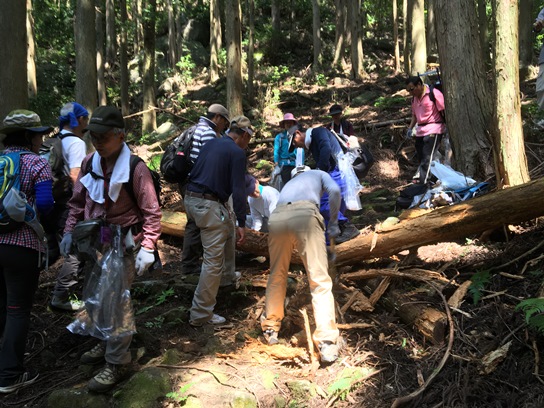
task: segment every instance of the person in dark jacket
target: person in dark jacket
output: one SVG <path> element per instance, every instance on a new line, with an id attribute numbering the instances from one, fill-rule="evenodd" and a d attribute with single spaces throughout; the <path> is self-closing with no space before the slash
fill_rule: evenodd
<path id="1" fill-rule="evenodd" d="M 13 392 L 36 381 L 39 373 L 25 368 L 23 364 L 32 307 L 38 283 L 41 260 L 41 254 L 47 252 L 43 237 L 38 236 L 38 230 L 26 223 L 13 231 L 0 234 L 0 336 L 2 340 L 0 346 L 0 392 L 5 394 Z M 35 112 L 24 110 L 16 110 L 9 113 L 4 120 L 0 132 L 5 149 L 5 153 L 20 152 L 20 174 L 21 190 L 26 196 L 29 205 L 33 206 L 41 214 L 46 214 L 53 208 L 52 181 L 51 170 L 48 161 L 37 154 L 42 143 L 44 134 L 49 133 L 53 128 L 41 125 L 39 116 Z"/>
<path id="2" fill-rule="evenodd" d="M 333 130 L 339 135 L 346 137 L 350 136 L 355 135 L 355 132 L 353 126 L 350 121 L 342 117 L 343 110 L 341 105 L 335 104 L 329 109 L 329 114 L 332 118 L 332 122 L 326 126 L 329 130 Z"/>

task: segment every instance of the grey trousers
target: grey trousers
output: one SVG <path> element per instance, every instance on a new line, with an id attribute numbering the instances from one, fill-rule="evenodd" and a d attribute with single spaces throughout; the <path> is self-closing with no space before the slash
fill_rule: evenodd
<path id="1" fill-rule="evenodd" d="M 66 298 L 70 295 L 71 289 L 77 282 L 77 277 L 80 271 L 80 262 L 77 256 L 70 253 L 68 256 L 64 258 L 64 262 L 58 273 L 56 283 L 54 288 L 52 294 L 62 299 Z"/>

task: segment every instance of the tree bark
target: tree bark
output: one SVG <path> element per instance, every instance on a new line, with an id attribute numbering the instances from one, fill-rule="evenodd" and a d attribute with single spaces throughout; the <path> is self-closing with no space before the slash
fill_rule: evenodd
<path id="1" fill-rule="evenodd" d="M 272 28 L 276 33 L 280 33 L 281 29 L 280 8 L 280 1 L 278 0 L 271 0 L 271 12 Z"/>
<path id="2" fill-rule="evenodd" d="M 219 70 L 218 57 L 221 46 L 221 15 L 219 5 L 219 0 L 210 0 L 210 81 L 213 85 L 219 78 Z"/>
<path id="3" fill-rule="evenodd" d="M 435 53 L 437 49 L 436 40 L 436 32 L 434 10 L 434 6 L 435 0 L 428 0 L 427 15 L 426 38 L 426 54 L 429 55 Z"/>
<path id="4" fill-rule="evenodd" d="M 361 22 L 360 13 L 361 5 L 360 0 L 352 0 L 349 2 L 350 6 L 350 24 L 352 41 L 351 42 L 351 51 L 352 73 L 354 80 L 362 80 L 364 76 L 363 57 L 363 50 L 361 34 Z"/>
<path id="5" fill-rule="evenodd" d="M 313 71 L 316 73 L 320 71 L 322 62 L 321 45 L 321 36 L 320 32 L 321 28 L 320 13 L 319 0 L 312 0 L 312 11 L 313 21 L 312 25 L 313 29 Z"/>
<path id="6" fill-rule="evenodd" d="M 335 67 L 343 67 L 345 62 L 344 61 L 344 44 L 346 27 L 345 25 L 346 5 L 344 0 L 335 0 L 336 12 L 336 16 L 335 23 L 336 21 L 335 34 L 335 51 L 332 65 Z"/>
<path id="7" fill-rule="evenodd" d="M 28 94 L 29 98 L 34 98 L 37 94 L 37 82 L 36 75 L 35 52 L 34 27 L 34 22 L 32 12 L 32 0 L 27 0 L 27 17 L 26 21 L 27 33 L 27 67 L 28 89 Z"/>
<path id="8" fill-rule="evenodd" d="M 403 213 L 404 217 L 398 224 L 385 228 L 378 228 L 371 234 L 359 236 L 351 240 L 336 246 L 336 261 L 338 265 L 355 263 L 366 259 L 386 257 L 414 247 L 465 238 L 475 234 L 507 224 L 514 224 L 531 220 L 544 215 L 544 207 L 534 204 L 544 202 L 544 177 L 532 182 L 498 191 L 451 206 L 442 207 L 435 210 L 411 210 Z M 237 249 L 257 255 L 268 256 L 267 235 L 247 229 L 245 242 Z M 186 221 L 185 214 L 163 211 L 163 221 L 168 220 L 168 230 L 171 235 L 183 236 Z M 294 250 L 291 263 L 301 264 L 300 258 Z"/>
<path id="9" fill-rule="evenodd" d="M 131 8 L 132 12 L 132 18 L 135 26 L 134 33 L 134 55 L 138 55 L 141 49 L 143 41 L 144 33 L 143 35 L 142 10 L 142 0 L 133 0 L 133 7 Z"/>
<path id="10" fill-rule="evenodd" d="M 119 0 L 120 14 L 122 25 L 121 24 L 120 45 L 120 78 L 121 109 L 123 116 L 129 116 L 129 81 L 127 43 L 127 23 L 128 17 L 126 0 Z"/>
<path id="11" fill-rule="evenodd" d="M 254 0 L 248 0 L 249 6 L 249 24 L 248 43 L 247 64 L 248 68 L 247 91 L 248 99 L 250 104 L 253 105 L 255 93 L 254 88 L 254 48 L 255 46 L 254 41 L 255 19 L 255 15 Z"/>
<path id="12" fill-rule="evenodd" d="M 494 74 L 495 107 L 493 119 L 494 158 L 498 187 L 522 184 L 530 180 L 524 144 L 519 86 L 518 51 L 518 0 L 492 0 L 495 11 Z"/>
<path id="13" fill-rule="evenodd" d="M 459 3 L 445 0 L 435 0 L 435 12 L 438 48 L 441 62 L 442 79 L 444 84 L 447 122 L 457 170 L 470 177 L 484 179 L 492 172 L 489 161 L 491 145 L 489 132 L 492 116 L 492 106 L 480 42 L 478 38 L 478 29 L 475 12 L 475 0 L 459 0 Z"/>
<path id="14" fill-rule="evenodd" d="M 178 55 L 177 43 L 176 24 L 176 20 L 175 11 L 173 3 L 173 0 L 167 0 L 166 4 L 168 16 L 168 61 L 172 69 L 176 69 L 176 64 L 179 60 Z"/>
<path id="15" fill-rule="evenodd" d="M 156 106 L 155 93 L 155 33 L 156 11 L 156 0 L 147 0 L 145 3 L 146 12 L 143 20 L 144 24 L 144 47 L 143 70 L 143 109 L 144 113 L 142 117 L 142 131 L 144 134 L 153 132 L 156 128 L 156 112 L 154 108 Z"/>
<path id="16" fill-rule="evenodd" d="M 529 79 L 529 68 L 532 64 L 533 60 L 533 53 L 532 40 L 533 36 L 532 29 L 532 25 L 534 18 L 532 14 L 533 6 L 533 0 L 519 0 L 519 45 L 520 77 L 520 82 Z"/>
<path id="17" fill-rule="evenodd" d="M 115 9 L 114 0 L 106 0 L 105 8 L 106 12 L 106 57 L 110 67 L 112 67 L 116 60 L 116 55 L 117 43 L 115 21 Z"/>
<path id="18" fill-rule="evenodd" d="M 97 85 L 96 37 L 94 0 L 77 0 L 74 28 L 75 34 L 76 64 L 76 82 L 75 91 L 76 101 L 83 105 L 92 109 L 97 106 L 98 102 Z"/>
<path id="19" fill-rule="evenodd" d="M 395 72 L 396 74 L 400 72 L 400 57 L 399 42 L 398 23 L 398 19 L 397 0 L 392 0 L 392 13 L 393 31 L 394 53 L 394 60 Z"/>
<path id="20" fill-rule="evenodd" d="M 408 0 L 403 0 L 403 54 L 404 70 L 407 74 L 411 72 L 411 65 L 410 63 L 411 59 L 410 48 L 410 19 L 411 21 L 410 13 L 410 9 L 412 9 L 408 7 Z"/>
<path id="21" fill-rule="evenodd" d="M 242 44 L 241 39 L 241 15 L 240 0 L 226 0 L 226 23 L 227 59 L 227 108 L 231 116 L 234 117 L 243 114 L 242 95 L 243 86 L 242 85 L 242 78 L 241 63 L 242 55 L 241 48 Z"/>
<path id="22" fill-rule="evenodd" d="M 96 36 L 96 46 L 97 54 L 96 52 L 97 77 L 98 105 L 102 106 L 107 104 L 107 100 L 105 78 L 105 49 L 104 24 L 105 20 L 104 15 L 105 5 L 104 0 L 96 0 L 96 20 L 95 24 Z"/>
<path id="23" fill-rule="evenodd" d="M 424 0 L 412 0 L 408 3 L 412 6 L 410 11 L 411 17 L 410 23 L 411 27 L 411 75 L 417 75 L 418 73 L 422 73 L 426 71 L 426 62 L 427 58 L 425 28 L 425 23 Z"/>
<path id="24" fill-rule="evenodd" d="M 486 66 L 490 61 L 489 36 L 488 22 L 487 13 L 487 0 L 477 0 L 478 16 L 479 37 L 480 41 L 481 48 L 483 51 L 483 55 Z"/>

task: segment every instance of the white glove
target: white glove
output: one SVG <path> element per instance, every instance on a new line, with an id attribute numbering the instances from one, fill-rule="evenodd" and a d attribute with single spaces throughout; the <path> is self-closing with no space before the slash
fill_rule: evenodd
<path id="1" fill-rule="evenodd" d="M 72 241 L 72 233 L 65 233 L 59 245 L 60 252 L 62 256 L 66 257 L 67 256 L 71 253 Z"/>
<path id="2" fill-rule="evenodd" d="M 409 139 L 413 136 L 413 128 L 409 128 L 407 129 L 406 138 Z"/>
<path id="3" fill-rule="evenodd" d="M 281 172 L 281 166 L 277 165 L 274 169 L 272 175 L 274 176 L 278 176 Z"/>
<path id="4" fill-rule="evenodd" d="M 140 276 L 155 262 L 154 250 L 150 250 L 143 247 L 142 246 L 136 257 L 135 266 L 137 275 Z"/>

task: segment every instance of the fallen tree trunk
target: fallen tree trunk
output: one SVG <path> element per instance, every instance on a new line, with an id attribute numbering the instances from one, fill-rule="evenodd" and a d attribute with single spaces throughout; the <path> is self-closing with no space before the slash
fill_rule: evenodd
<path id="1" fill-rule="evenodd" d="M 398 224 L 376 229 L 373 233 L 360 236 L 336 246 L 336 263 L 340 265 L 362 260 L 389 256 L 410 248 L 446 241 L 461 239 L 474 234 L 506 224 L 514 224 L 533 219 L 544 215 L 544 208 L 540 203 L 544 202 L 544 177 L 535 181 L 478 197 L 452 206 L 443 207 L 433 210 L 422 210 L 418 209 L 406 211 Z M 249 230 L 246 234 L 246 242 L 237 249 L 259 255 L 268 256 L 267 235 Z M 183 236 L 185 221 L 181 215 L 178 219 L 180 224 L 176 225 L 171 222 L 176 217 L 167 211 L 163 211 L 163 220 L 170 220 L 163 232 L 178 236 Z M 294 250 L 292 263 L 300 263 L 300 259 Z"/>

